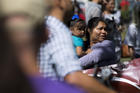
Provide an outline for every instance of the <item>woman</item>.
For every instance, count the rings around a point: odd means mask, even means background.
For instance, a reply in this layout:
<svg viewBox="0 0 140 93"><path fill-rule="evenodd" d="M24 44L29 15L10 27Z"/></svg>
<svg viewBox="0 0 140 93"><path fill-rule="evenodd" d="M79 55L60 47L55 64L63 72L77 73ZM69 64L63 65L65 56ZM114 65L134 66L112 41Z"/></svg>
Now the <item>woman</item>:
<svg viewBox="0 0 140 93"><path fill-rule="evenodd" d="M38 0L8 0L1 0L0 3L0 9L1 7L0 14L0 44L1 42L0 51L0 69L1 67L0 74L0 93L57 93L55 92L62 93L81 93L81 91L63 82L63 83L56 81L50 81L52 80L42 78L40 74L36 65L37 61L37 52L39 47L42 42L46 41L47 37L47 31L45 31L45 26L44 17L46 13L46 6L44 1L42 0L38 1Z"/></svg>
<svg viewBox="0 0 140 93"><path fill-rule="evenodd" d="M140 16L139 18L140 14L140 2L137 2L137 5L136 3L133 9L133 12L132 21L128 28L128 31L126 35L124 43L127 45L128 45L128 49L129 55L130 56L133 58L140 58Z"/></svg>
<svg viewBox="0 0 140 93"><path fill-rule="evenodd" d="M100 66L104 66L116 63L115 58L116 58L115 53L115 48L113 43L111 42L113 41L107 40L107 35L108 35L106 22L101 18L95 17L96 18L91 18L93 19L89 20L88 25L90 36L90 47L91 45L90 53L86 55L79 59L79 60L81 64L84 68L88 68L92 67L96 64L98 64Z"/></svg>

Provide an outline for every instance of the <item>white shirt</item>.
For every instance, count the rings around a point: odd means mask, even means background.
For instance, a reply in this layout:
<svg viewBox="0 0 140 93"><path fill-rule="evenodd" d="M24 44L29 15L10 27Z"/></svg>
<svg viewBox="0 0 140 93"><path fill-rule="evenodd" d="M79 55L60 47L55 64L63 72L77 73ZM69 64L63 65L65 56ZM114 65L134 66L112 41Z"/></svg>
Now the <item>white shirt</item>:
<svg viewBox="0 0 140 93"><path fill-rule="evenodd" d="M137 25L133 23L131 24L130 25L128 29L128 33L127 31L124 43L128 45L129 46L130 46L134 47L135 51L136 54L140 55L140 30L137 30L139 29L135 26Z"/></svg>
<svg viewBox="0 0 140 93"><path fill-rule="evenodd" d="M121 15L120 11L115 12L117 13L111 14L106 14L105 13L104 18L107 19L113 20L113 17L115 21L118 25L120 23L120 19Z"/></svg>
<svg viewBox="0 0 140 93"><path fill-rule="evenodd" d="M43 75L45 77L49 77L53 79L54 80L63 80L66 75L75 71L81 70L81 67L78 61L78 59L75 52L74 53L74 49L72 41L72 37L70 32L68 28L60 21L54 17L50 16L49 16L46 22L49 32L49 40L44 44L42 46L40 50L40 61L39 63L40 71Z"/></svg>

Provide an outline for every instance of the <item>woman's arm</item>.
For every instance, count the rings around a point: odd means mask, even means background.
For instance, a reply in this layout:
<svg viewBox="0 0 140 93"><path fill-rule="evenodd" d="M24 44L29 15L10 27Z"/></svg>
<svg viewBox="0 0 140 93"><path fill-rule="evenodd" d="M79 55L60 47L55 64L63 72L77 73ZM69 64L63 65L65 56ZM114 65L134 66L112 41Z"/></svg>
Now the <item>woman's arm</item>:
<svg viewBox="0 0 140 93"><path fill-rule="evenodd" d="M98 44L98 46L95 46L95 50L94 48L93 51L90 53L84 56L79 59L81 66L86 67L93 65L97 63L102 62L105 64L105 62L109 61L107 60L111 61L109 60L114 60L113 64L115 61L116 56L115 53L115 49L113 43L109 42L105 42L104 44L102 43L103 44Z"/></svg>

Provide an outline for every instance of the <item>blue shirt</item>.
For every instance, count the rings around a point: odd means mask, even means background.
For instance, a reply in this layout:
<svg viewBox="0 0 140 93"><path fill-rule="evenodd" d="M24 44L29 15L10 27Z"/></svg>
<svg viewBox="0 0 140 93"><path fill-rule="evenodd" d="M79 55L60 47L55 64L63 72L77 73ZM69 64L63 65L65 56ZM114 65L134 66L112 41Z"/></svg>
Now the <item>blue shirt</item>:
<svg viewBox="0 0 140 93"><path fill-rule="evenodd" d="M84 46L83 43L83 39L79 37L75 36L72 36L74 48L76 49L76 47L83 47Z"/></svg>

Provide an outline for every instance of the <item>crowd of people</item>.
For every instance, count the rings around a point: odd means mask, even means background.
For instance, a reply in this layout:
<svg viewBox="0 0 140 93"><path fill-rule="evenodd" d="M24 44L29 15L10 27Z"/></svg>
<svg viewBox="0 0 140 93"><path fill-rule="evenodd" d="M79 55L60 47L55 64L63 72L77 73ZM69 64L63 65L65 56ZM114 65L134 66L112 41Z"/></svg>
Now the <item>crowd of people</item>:
<svg viewBox="0 0 140 93"><path fill-rule="evenodd" d="M83 73L83 70L90 69L95 66L101 67L119 63L121 58L122 53L122 40L121 35L123 24L120 10L115 10L115 0L94 0L88 1L85 5L85 11L81 10L76 0L72 4L72 0L0 0L0 52L0 69L0 93L58 93L117 93L115 90L108 88L102 84L93 77L88 76L87 74ZM132 21L129 26L126 35L124 42L128 47L127 51L129 56L133 58L140 58L140 40L139 36L140 22L140 3L138 0L134 7L134 11L132 14ZM130 4L125 4L126 7Z"/></svg>

